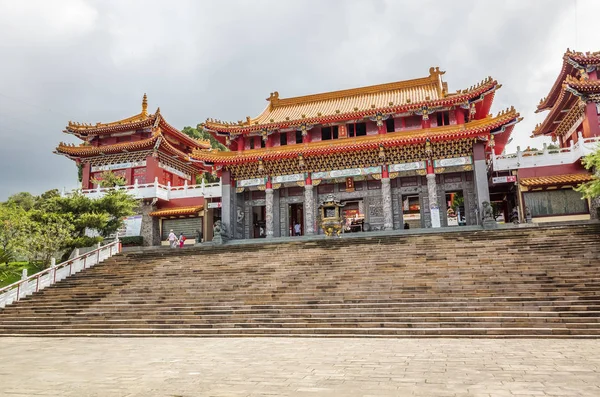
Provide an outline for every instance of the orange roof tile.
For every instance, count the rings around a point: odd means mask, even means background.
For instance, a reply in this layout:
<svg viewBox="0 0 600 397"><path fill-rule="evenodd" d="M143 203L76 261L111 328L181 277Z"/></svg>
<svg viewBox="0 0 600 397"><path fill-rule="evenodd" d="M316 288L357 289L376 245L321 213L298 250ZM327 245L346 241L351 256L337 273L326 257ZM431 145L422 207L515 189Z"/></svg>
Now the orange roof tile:
<svg viewBox="0 0 600 397"><path fill-rule="evenodd" d="M368 117L379 112L388 113L397 113L412 109L419 109L425 106L442 106L454 103L466 102L470 98L500 87L495 80L488 78L475 87L452 94L447 94L447 85L442 80L441 76L445 73L437 68L430 68L430 75L427 77L397 82L304 96L281 99L278 92L271 93L268 106L259 116L234 123L230 123L209 119L202 125L209 130L238 134L262 129L285 128L303 123L323 123L332 122L331 118L351 119Z"/></svg>
<svg viewBox="0 0 600 397"><path fill-rule="evenodd" d="M539 177L522 178L519 182L522 186L533 187L550 186L554 186L558 185L561 186L572 185L576 185L590 181L594 179L594 176L590 174L565 174L567 175L562 175Z"/></svg>
<svg viewBox="0 0 600 397"><path fill-rule="evenodd" d="M455 125L408 131L400 131L392 133L364 136L353 138L330 140L260 149L247 150L240 153L236 151L216 151L196 150L192 152L191 158L207 163L224 164L243 163L243 162L293 157L301 153L305 156L311 156L337 152L364 150L382 145L387 147L424 143L427 139L433 142L446 139L461 139L489 133L493 129L501 127L509 123L520 121L519 112L512 108L500 113L495 117L491 116L462 125Z"/></svg>
<svg viewBox="0 0 600 397"><path fill-rule="evenodd" d="M203 204L198 206L193 206L173 208L154 211L149 214L150 216L157 217L183 216L188 215L196 215L203 210Z"/></svg>

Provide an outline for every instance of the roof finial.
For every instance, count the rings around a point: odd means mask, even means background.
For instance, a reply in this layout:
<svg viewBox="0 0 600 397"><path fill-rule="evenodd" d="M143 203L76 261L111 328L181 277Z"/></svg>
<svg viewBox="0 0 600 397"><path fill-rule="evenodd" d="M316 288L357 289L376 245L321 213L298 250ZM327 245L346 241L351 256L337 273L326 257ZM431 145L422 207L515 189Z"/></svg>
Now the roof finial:
<svg viewBox="0 0 600 397"><path fill-rule="evenodd" d="M148 114L147 111L147 96L145 92L143 96L142 107L142 115L146 116Z"/></svg>

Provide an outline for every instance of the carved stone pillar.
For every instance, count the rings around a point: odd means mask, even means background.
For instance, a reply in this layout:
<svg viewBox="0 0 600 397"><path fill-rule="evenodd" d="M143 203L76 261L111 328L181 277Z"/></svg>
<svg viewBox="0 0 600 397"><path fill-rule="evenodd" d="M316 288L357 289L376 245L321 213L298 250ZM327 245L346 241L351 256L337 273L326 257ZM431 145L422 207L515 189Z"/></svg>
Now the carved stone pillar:
<svg viewBox="0 0 600 397"><path fill-rule="evenodd" d="M438 201L437 194L436 175L433 173L429 173L426 175L427 181L428 195L431 219L431 223L433 228L437 228L441 226L440 222L440 218Z"/></svg>
<svg viewBox="0 0 600 397"><path fill-rule="evenodd" d="M305 222L304 228L305 230L305 235L311 235L315 234L314 225L314 212L313 189L314 185L310 184L305 184L304 204Z"/></svg>
<svg viewBox="0 0 600 397"><path fill-rule="evenodd" d="M384 230L393 230L393 213L392 206L391 187L390 178L382 178L381 181L382 187L381 191L382 195L383 210L384 220Z"/></svg>
<svg viewBox="0 0 600 397"><path fill-rule="evenodd" d="M265 191L266 195L266 234L266 238L272 238L274 233L273 203L274 201L273 193L273 189L268 187Z"/></svg>

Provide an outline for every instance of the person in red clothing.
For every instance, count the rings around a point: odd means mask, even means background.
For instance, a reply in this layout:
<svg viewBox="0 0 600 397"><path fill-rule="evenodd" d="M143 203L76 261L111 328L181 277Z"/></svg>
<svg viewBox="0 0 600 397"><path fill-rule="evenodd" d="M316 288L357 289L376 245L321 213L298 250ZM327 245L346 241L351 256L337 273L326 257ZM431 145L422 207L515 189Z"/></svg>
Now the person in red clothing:
<svg viewBox="0 0 600 397"><path fill-rule="evenodd" d="M180 232L179 241L179 247L182 248L183 248L186 238L185 237L182 232L181 234Z"/></svg>

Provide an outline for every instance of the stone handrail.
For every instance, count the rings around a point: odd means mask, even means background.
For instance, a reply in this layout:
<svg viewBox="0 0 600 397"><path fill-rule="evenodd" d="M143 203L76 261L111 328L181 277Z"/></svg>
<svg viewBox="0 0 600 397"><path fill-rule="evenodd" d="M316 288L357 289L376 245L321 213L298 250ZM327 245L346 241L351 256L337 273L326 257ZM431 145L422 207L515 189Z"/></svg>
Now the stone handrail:
<svg viewBox="0 0 600 397"><path fill-rule="evenodd" d="M548 149L545 143L542 151L521 151L518 146L516 153L492 156L493 171L512 170L522 168L526 168L566 164L572 164L587 155L600 148L600 137L583 138L579 132L578 142L574 144L572 142L569 148L552 149Z"/></svg>
<svg viewBox="0 0 600 397"><path fill-rule="evenodd" d="M47 287L80 271L91 267L107 259L120 252L121 248L121 244L118 238L114 241L106 245L102 246L98 242L98 248L82 255L77 255L78 249L75 257L57 265L52 257L52 264L49 268L27 277L25 268L22 279L12 284L0 289L0 309L46 287Z"/></svg>

